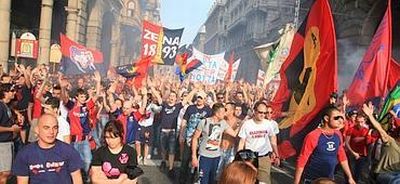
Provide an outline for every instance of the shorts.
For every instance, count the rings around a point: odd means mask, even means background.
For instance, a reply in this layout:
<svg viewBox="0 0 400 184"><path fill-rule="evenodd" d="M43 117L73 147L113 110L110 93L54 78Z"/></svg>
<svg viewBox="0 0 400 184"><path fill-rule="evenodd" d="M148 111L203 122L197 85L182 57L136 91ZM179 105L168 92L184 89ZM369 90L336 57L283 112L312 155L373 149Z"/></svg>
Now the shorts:
<svg viewBox="0 0 400 184"><path fill-rule="evenodd" d="M38 119L32 119L30 128L29 133L28 142L32 143L33 142L37 141L38 138L36 134L35 129L37 127L38 123Z"/></svg>
<svg viewBox="0 0 400 184"><path fill-rule="evenodd" d="M146 144L150 146L151 146L152 141L152 137L153 131L152 126L148 126L146 127L141 126L138 128L138 132L135 135L135 143L141 143Z"/></svg>
<svg viewBox="0 0 400 184"><path fill-rule="evenodd" d="M14 146L13 142L1 142L0 145L0 172L11 171L12 165L13 154Z"/></svg>
<svg viewBox="0 0 400 184"><path fill-rule="evenodd" d="M168 151L168 154L173 155L175 154L176 142L177 142L176 131L172 131L166 132L161 131L160 136L160 142L161 150L163 153L167 153Z"/></svg>
<svg viewBox="0 0 400 184"><path fill-rule="evenodd" d="M258 168L257 179L261 182L268 184L271 184L271 174L270 176L271 170L271 161L269 156L258 157L258 164L259 164Z"/></svg>

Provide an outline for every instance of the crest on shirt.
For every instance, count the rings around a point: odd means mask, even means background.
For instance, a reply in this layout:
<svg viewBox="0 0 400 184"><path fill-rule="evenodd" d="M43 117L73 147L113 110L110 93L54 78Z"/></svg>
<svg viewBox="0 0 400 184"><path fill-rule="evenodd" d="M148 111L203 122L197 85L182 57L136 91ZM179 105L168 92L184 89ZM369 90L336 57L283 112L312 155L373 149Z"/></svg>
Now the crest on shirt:
<svg viewBox="0 0 400 184"><path fill-rule="evenodd" d="M336 150L335 143L336 142L328 142L326 143L328 147L327 148L326 150L329 151L335 151Z"/></svg>
<svg viewBox="0 0 400 184"><path fill-rule="evenodd" d="M122 153L118 159L119 160L121 164L126 164L128 162L129 158L130 157L126 154L128 153Z"/></svg>

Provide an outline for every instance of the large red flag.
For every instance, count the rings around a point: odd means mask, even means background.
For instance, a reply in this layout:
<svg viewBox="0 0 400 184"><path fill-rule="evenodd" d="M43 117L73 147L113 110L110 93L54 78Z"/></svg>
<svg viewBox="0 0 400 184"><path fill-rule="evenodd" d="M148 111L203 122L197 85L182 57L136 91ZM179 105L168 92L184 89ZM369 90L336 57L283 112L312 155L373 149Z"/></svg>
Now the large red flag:
<svg viewBox="0 0 400 184"><path fill-rule="evenodd" d="M75 47L76 48L81 52L89 52L92 54L94 63L96 64L101 63L103 63L103 56L102 52L87 48L86 47L75 42L71 40L66 36L64 34L60 34L61 49L63 56L70 57L71 57L72 53L71 48Z"/></svg>
<svg viewBox="0 0 400 184"><path fill-rule="evenodd" d="M232 72L233 70L234 57L234 53L233 50L229 58L228 63L229 64L228 67L227 72L225 76L225 81L231 81Z"/></svg>
<svg viewBox="0 0 400 184"><path fill-rule="evenodd" d="M148 71L149 66L150 68L151 61L151 57L147 56L149 57L142 58L134 64L136 68L135 74L136 76L134 79L134 85L137 89L141 87L142 85L142 81L146 79Z"/></svg>
<svg viewBox="0 0 400 184"><path fill-rule="evenodd" d="M389 71L388 90L389 89L393 89L396 85L400 79L400 65L393 57L391 60Z"/></svg>
<svg viewBox="0 0 400 184"><path fill-rule="evenodd" d="M157 63L162 62L161 59L161 50L163 38L163 28L160 26L147 21L143 21L142 36L141 58L145 58L149 56L152 57L153 62Z"/></svg>
<svg viewBox="0 0 400 184"><path fill-rule="evenodd" d="M384 16L377 30L376 31L371 43L364 56L362 60L350 86L348 89L348 97L352 104L362 104L366 100L371 99L377 97L384 97L388 90L388 82L390 62L391 58L392 42L392 29L391 8L391 4L390 0L389 0L387 8Z"/></svg>
<svg viewBox="0 0 400 184"><path fill-rule="evenodd" d="M272 101L273 107L277 110L288 111L289 116L282 120L279 126L283 134L289 136L280 138L284 140L279 145L280 155L284 158L296 155L296 152L300 150L304 136L313 129L320 122L316 121L318 113L329 103L329 94L337 90L337 57L335 31L331 11L328 0L316 0L312 6L306 18L295 35L292 44L289 56L283 64L280 71L281 82L276 95Z"/></svg>
<svg viewBox="0 0 400 184"><path fill-rule="evenodd" d="M62 55L64 56L60 69L64 74L81 74L90 73L96 70L95 64L103 63L103 56L102 52L86 48L86 47L75 42L71 40L66 36L60 33L61 49Z"/></svg>

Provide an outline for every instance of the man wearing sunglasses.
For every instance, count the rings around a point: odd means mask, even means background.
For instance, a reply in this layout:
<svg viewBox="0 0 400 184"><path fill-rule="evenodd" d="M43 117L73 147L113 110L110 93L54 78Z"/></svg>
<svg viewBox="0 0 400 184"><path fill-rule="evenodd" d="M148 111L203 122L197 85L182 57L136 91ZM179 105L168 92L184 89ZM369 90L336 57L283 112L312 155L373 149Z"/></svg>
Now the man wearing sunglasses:
<svg viewBox="0 0 400 184"><path fill-rule="evenodd" d="M278 158L276 165L279 165L279 159L279 155L277 147L277 138L276 136L279 130L275 129L273 124L267 121L265 115L273 110L265 103L260 101L255 104L254 109L254 117L244 122L239 132L240 141L239 143L238 150L249 149L254 152L258 152L258 173L257 178L260 183L264 183L271 184L271 178L270 174L271 168L271 158Z"/></svg>
<svg viewBox="0 0 400 184"><path fill-rule="evenodd" d="M13 137L15 134L20 132L21 128L16 124L14 122L11 116L12 112L11 108L9 108L9 102L14 98L15 92L12 88L12 84L0 84L0 183L6 183L7 179L10 174L12 164L14 144L13 141Z"/></svg>
<svg viewBox="0 0 400 184"><path fill-rule="evenodd" d="M334 174L335 168L338 163L339 162L348 178L348 184L356 184L352 176L348 163L341 134L339 130L344 121L344 117L340 110L332 106L328 106L324 111L322 121L322 126L312 131L305 137L302 149L298 157L295 175L294 184L309 183L317 178L326 177L334 179ZM303 178L303 182L301 182L301 178Z"/></svg>

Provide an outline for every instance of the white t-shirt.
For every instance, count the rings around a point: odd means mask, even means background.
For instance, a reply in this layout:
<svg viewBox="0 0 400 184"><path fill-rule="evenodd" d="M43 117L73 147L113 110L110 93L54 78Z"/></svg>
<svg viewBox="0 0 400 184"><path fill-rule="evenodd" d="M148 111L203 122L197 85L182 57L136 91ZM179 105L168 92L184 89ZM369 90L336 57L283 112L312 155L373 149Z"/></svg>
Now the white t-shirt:
<svg viewBox="0 0 400 184"><path fill-rule="evenodd" d="M276 136L279 132L279 127L278 123L274 120L270 120L266 119L266 121L272 125L273 131L275 134Z"/></svg>
<svg viewBox="0 0 400 184"><path fill-rule="evenodd" d="M67 119L68 113L69 112L68 109L67 109L62 101L60 101L60 105L59 108L61 116L62 117L65 119Z"/></svg>
<svg viewBox="0 0 400 184"><path fill-rule="evenodd" d="M160 112L162 107L152 103L146 107L146 112L145 119L142 120L138 122L140 126L144 127L148 127L153 125L154 119L155 114Z"/></svg>
<svg viewBox="0 0 400 184"><path fill-rule="evenodd" d="M58 115L57 121L58 119L58 133L56 139L57 139L64 142L64 136L70 135L70 126L68 122L63 117L59 116Z"/></svg>
<svg viewBox="0 0 400 184"><path fill-rule="evenodd" d="M245 139L245 149L249 149L255 152L258 152L258 155L264 155L268 153L268 152L272 152L272 147L270 141L270 136L277 135L275 134L279 133L279 129L275 130L273 123L270 122L266 120L264 120L260 123L259 124L255 123L253 119L249 119L244 122L240 130L238 135L241 139Z"/></svg>

